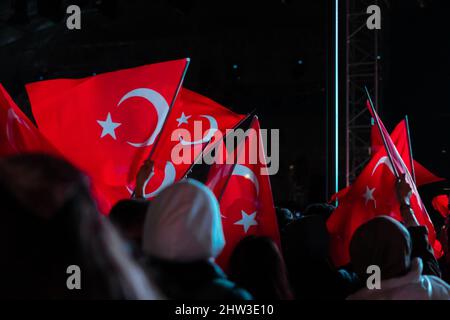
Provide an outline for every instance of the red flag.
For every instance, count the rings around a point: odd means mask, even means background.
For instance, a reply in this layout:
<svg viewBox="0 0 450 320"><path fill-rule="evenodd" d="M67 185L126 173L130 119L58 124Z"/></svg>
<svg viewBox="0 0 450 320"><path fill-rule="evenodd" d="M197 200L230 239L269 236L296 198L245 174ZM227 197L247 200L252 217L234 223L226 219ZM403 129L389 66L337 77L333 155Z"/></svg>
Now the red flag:
<svg viewBox="0 0 450 320"><path fill-rule="evenodd" d="M386 142L387 150L383 147L374 155L345 195L339 202L339 206L327 221L327 226L331 236L331 256L336 266L344 265L349 262L348 246L354 231L362 224L374 217L380 215L389 215L401 222L401 216L396 191L397 174L405 174L408 182L414 191L411 200L411 205L420 224L428 227L429 241L435 250L435 255L439 257L441 253L440 245L436 238L434 227L421 200L415 184L403 159L409 155L407 143L397 149L387 132L377 114L374 114L380 125L381 132Z"/></svg>
<svg viewBox="0 0 450 320"><path fill-rule="evenodd" d="M244 117L234 113L224 107L201 95L186 89L181 89L176 101L169 114L160 135L160 141L151 158L155 163L154 174L146 181L144 197L151 198L168 185L181 179L212 137L214 142L215 136L223 133L225 129L232 128ZM65 96L69 90L93 77L79 80L63 79L51 81L47 81L42 85L34 89L35 100L42 103L60 96ZM109 200L98 198L100 207L111 207L107 203L113 203L120 199L129 197L134 187L134 181L128 182L125 189L123 185L110 185L97 179L94 188L98 190L97 194L103 194ZM177 148L183 150L182 155L189 154L186 162L178 163L172 161L172 151ZM176 134L179 129L184 129L184 133L191 133L191 137L185 137L181 142ZM205 132L200 132L200 137L196 137L194 133L194 123L200 123L202 128ZM35 85L43 84L40 82Z"/></svg>
<svg viewBox="0 0 450 320"><path fill-rule="evenodd" d="M34 125L14 102L7 92L4 87L0 84L0 155L3 156L13 154L28 152L42 152L52 154L56 154L56 151L41 134Z"/></svg>
<svg viewBox="0 0 450 320"><path fill-rule="evenodd" d="M166 186L184 177L189 169L203 150L207 151L206 146L214 144L217 139L221 139L225 134L226 129L232 129L245 117L231 111L208 98L187 89L183 88L180 93L174 106L169 115L162 133L161 134L161 141L151 157L155 164L155 166L160 168L159 173L156 170L154 175L146 181L153 182L159 181L153 185L149 183L145 188L144 197L151 198Z"/></svg>
<svg viewBox="0 0 450 320"><path fill-rule="evenodd" d="M279 245L280 241L278 227L272 195L271 187L266 164L259 123L256 115L252 121L249 129L246 133L246 137L235 150L231 151L231 157L236 157L236 164L218 164L212 167L206 184L210 187L219 199L222 216L222 223L226 240L226 246L217 261L223 268L227 268L229 258L234 248L239 241L246 236L251 235L267 236L271 238ZM217 158L226 153L230 156L223 144ZM257 156L259 161L254 161Z"/></svg>
<svg viewBox="0 0 450 320"><path fill-rule="evenodd" d="M446 180L443 178L439 177L435 175L414 159L414 169L416 180L416 185L419 186Z"/></svg>
<svg viewBox="0 0 450 320"><path fill-rule="evenodd" d="M101 74L91 77L75 80L68 79L43 81L27 85L27 90L35 118L41 131L61 152L64 156L90 176L94 183L105 195L103 211L107 211L117 200L130 196L126 187L132 183L143 160L147 158L161 131L171 104L181 83L187 64L187 58Z"/></svg>
<svg viewBox="0 0 450 320"><path fill-rule="evenodd" d="M434 197L432 201L432 204L433 208L441 214L443 218L447 218L450 212L449 209L449 196L447 195L439 195L435 197Z"/></svg>
<svg viewBox="0 0 450 320"><path fill-rule="evenodd" d="M398 149L390 137L384 125L375 110L371 110L369 102L367 100L367 106L375 120L375 122L378 126L383 139L386 144L387 154L394 173L399 174L397 175L405 174L406 181L409 183L412 189L411 206L420 225L426 226L429 233L429 244L433 247L435 256L438 258L442 256L442 246L436 239L436 235L435 230L427 211L421 199L415 182L411 175L410 170L403 160L407 158L411 159L411 151L408 138L403 133L403 143L399 143ZM406 123L404 123L405 127L402 131L407 133Z"/></svg>
<svg viewBox="0 0 450 320"><path fill-rule="evenodd" d="M330 204L332 202L338 202L338 204L341 198L342 200L350 189L351 187L352 186L348 186L338 191L338 192L331 196L330 201L329 199Z"/></svg>
<svg viewBox="0 0 450 320"><path fill-rule="evenodd" d="M416 182L416 186L420 186L428 184L445 180L435 175L428 170L415 160L413 160L414 170ZM401 149L406 146L410 150L411 146L409 144L407 125L405 120L402 120L395 128L390 135L392 140L397 147L397 149ZM371 131L372 145L371 150L374 155L379 149L383 147L383 142L380 134L378 129L376 125L372 125ZM410 152L406 154L402 155L403 160L411 173L412 171Z"/></svg>

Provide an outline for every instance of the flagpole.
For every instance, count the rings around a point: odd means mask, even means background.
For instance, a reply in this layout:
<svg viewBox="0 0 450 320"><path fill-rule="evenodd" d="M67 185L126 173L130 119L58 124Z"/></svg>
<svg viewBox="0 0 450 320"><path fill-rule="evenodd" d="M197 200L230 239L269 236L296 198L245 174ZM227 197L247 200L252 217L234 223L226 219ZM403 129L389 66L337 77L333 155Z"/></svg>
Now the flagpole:
<svg viewBox="0 0 450 320"><path fill-rule="evenodd" d="M146 160L151 160L151 156L152 157L157 145L158 145L161 135L167 123L167 121L175 103L175 102L180 90L181 90L182 84L187 73L188 68L190 63L190 58L186 58L186 64L183 71L182 75L178 83L177 88L172 99L171 103L170 103L168 112L164 120L164 122L158 135L157 136L149 155ZM131 193L131 197L132 199L135 195L135 191L134 189L132 195Z"/></svg>
<svg viewBox="0 0 450 320"><path fill-rule="evenodd" d="M209 143L206 143L203 147L201 152L194 161L189 168L183 178L186 178L187 176L195 165L198 164L198 163L202 156L204 151L209 145ZM240 121L232 128L234 130L244 123L247 120L256 112L256 109L254 109L249 113ZM214 149L220 142L220 140L214 142L211 149ZM227 137L229 133L222 138L222 142Z"/></svg>
<svg viewBox="0 0 450 320"><path fill-rule="evenodd" d="M366 86L365 87L365 91L368 98L369 104L371 109L374 116L374 118L378 128L383 141L384 146L386 150L386 152L390 161L396 177L398 180L400 177L389 150L387 146L387 142L380 125L378 115L375 109L369 92Z"/></svg>
<svg viewBox="0 0 450 320"><path fill-rule="evenodd" d="M162 127L160 133L159 133L147 159L150 160L159 142L161 135L161 134L164 130L164 129L167 124L167 120L172 110L180 90L181 90L182 84L187 73L188 68L190 63L190 58L186 58L186 63L182 76L181 76L176 90L170 105L169 110L166 116Z"/></svg>
<svg viewBox="0 0 450 320"><path fill-rule="evenodd" d="M408 116L409 115L405 115L405 120L407 133L409 149L409 154L411 165L411 172L415 183L416 181L415 170L413 156L411 140L409 123Z"/></svg>
<svg viewBox="0 0 450 320"><path fill-rule="evenodd" d="M238 154L232 166L231 172L228 176L224 184L220 194L219 197L217 197L219 204L225 192L227 186L230 180L234 170L238 161L237 158L240 155ZM254 114L252 121L250 123L248 128L250 128L255 120L255 116L256 117ZM243 120L247 120L250 116L252 114L250 114ZM244 148L245 146L245 138L244 136L244 141L241 142L244 143ZM258 143L259 141L259 136L258 138ZM243 124L243 121L242 122Z"/></svg>

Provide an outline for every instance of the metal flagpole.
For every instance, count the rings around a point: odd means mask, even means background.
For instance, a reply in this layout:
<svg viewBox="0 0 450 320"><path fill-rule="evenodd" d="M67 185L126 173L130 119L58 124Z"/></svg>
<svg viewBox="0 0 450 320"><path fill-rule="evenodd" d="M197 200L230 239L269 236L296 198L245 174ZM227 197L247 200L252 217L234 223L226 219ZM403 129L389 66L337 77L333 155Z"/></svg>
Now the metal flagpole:
<svg viewBox="0 0 450 320"><path fill-rule="evenodd" d="M198 164L206 148L210 145L209 143L205 143L204 147L203 147L201 152L197 157L185 174L184 178L186 178L194 166ZM253 115L256 111L256 109L254 109L249 113L237 124L232 128L234 130L238 128ZM220 142L221 140L218 140L212 145L211 150L215 148ZM225 140L229 133L222 138L222 142L224 140Z"/></svg>
<svg viewBox="0 0 450 320"><path fill-rule="evenodd" d="M172 110L180 90L181 90L182 84L187 73L188 68L190 63L190 58L186 58L186 65L183 72L182 76L181 76L176 90L170 105L169 110L167 114L164 122L160 132L156 138L156 140L154 144L148 157L148 160L150 160L154 152L155 151L161 136L162 131L163 132L170 114Z"/></svg>
<svg viewBox="0 0 450 320"><path fill-rule="evenodd" d="M188 68L190 63L190 58L186 58L186 64L183 72L178 83L177 88L175 92L169 107L169 110L164 120L164 122L160 132L157 136L149 155L146 160L151 160L151 158L159 142L162 133L167 123L167 121L175 103L175 102L180 90L181 90L182 84L187 73ZM131 197L132 199L135 195L135 191L134 189Z"/></svg>
<svg viewBox="0 0 450 320"><path fill-rule="evenodd" d="M383 141L384 146L386 150L386 152L390 161L396 177L398 179L400 178L399 174L395 165L393 161L392 156L387 146L387 142L380 125L379 120L378 114L377 114L368 90L366 86L365 87L365 91L367 95L372 112L374 116L375 123L376 123Z"/></svg>
<svg viewBox="0 0 450 320"><path fill-rule="evenodd" d="M408 115L405 115L405 120L407 133L409 149L409 154L411 165L411 171L414 182L416 182L415 169L413 157L412 146L411 142L410 129L409 124Z"/></svg>

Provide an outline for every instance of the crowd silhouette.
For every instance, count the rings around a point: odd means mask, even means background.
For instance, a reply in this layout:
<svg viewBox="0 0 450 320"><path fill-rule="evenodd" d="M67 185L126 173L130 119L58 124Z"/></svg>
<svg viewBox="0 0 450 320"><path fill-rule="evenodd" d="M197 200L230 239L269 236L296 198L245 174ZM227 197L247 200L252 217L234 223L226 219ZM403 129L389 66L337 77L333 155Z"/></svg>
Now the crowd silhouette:
<svg viewBox="0 0 450 320"><path fill-rule="evenodd" d="M1 294L3 298L94 299L179 299L202 300L281 300L304 299L310 300L379 299L450 299L450 287L440 268L445 268L447 253L441 261L436 260L428 241L426 228L418 224L408 203L412 189L402 176L397 183L397 196L401 205L402 223L387 216L378 216L360 226L354 234L350 246L351 264L338 268L332 264L329 255L330 238L326 226L326 221L335 208L327 204L311 204L299 218L284 207L277 210L281 239L281 248L269 238L249 235L238 244L231 255L228 268L224 272L214 261L225 245L219 205L211 191L198 181L187 179L169 186L149 202L137 198L118 202L107 216L100 215L91 196L90 183L86 176L65 160L42 154L25 154L0 158L0 190L2 218L0 234L3 257L0 261L0 271L3 276ZM77 265L81 271L81 290L70 290L67 285L67 267ZM368 267L376 265L381 271L381 282L373 288L368 287ZM149 173L149 162L141 169Z"/></svg>

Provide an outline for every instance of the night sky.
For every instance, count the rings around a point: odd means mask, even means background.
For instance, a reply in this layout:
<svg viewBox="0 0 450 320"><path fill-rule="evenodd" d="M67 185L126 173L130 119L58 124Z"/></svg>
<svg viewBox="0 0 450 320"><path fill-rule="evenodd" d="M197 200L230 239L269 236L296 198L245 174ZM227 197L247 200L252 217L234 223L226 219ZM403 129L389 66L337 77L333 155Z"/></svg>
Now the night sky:
<svg viewBox="0 0 450 320"><path fill-rule="evenodd" d="M396 4L392 9L385 47L387 52L386 73L383 83L384 95L384 104L381 110L386 122L392 129L395 124L404 114L409 114L412 139L415 157L430 169L450 179L450 171L448 167L450 160L450 137L449 132L450 110L450 29L446 15L450 7L448 1L429 1L424 8L417 6Z"/></svg>

